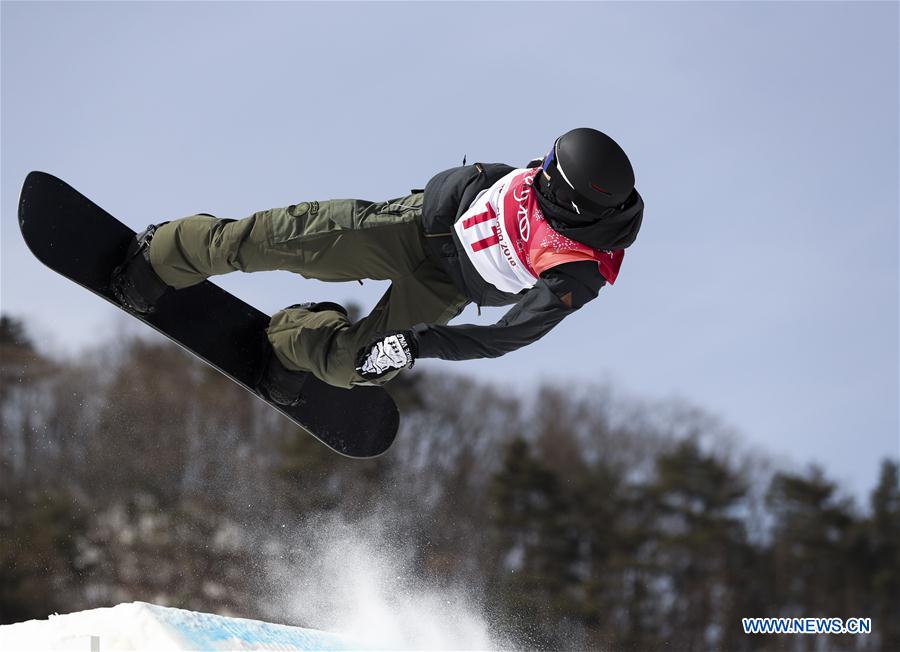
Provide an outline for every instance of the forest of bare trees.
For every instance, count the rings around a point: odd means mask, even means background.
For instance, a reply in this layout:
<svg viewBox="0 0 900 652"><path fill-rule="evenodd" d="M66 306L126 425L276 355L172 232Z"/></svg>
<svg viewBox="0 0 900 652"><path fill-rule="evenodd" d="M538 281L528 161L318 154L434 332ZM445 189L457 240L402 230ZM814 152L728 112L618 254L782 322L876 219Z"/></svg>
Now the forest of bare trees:
<svg viewBox="0 0 900 652"><path fill-rule="evenodd" d="M746 448L717 420L692 405L625 400L603 385L577 391L545 385L524 399L464 377L411 373L391 387L404 417L394 448L377 460L355 461L335 455L234 384L165 341L132 338L67 359L50 358L34 345L23 322L4 316L0 332L0 624L133 600L310 626L278 600L266 559L291 559L302 524L335 514L345 523L369 523L374 514L386 524L382 537L412 551L411 566L422 580L438 586L463 587L507 639L524 648L631 650L817 650L900 650L900 493L897 460L885 460L862 505L817 468L783 468ZM813 636L747 636L740 628L744 616L811 616L872 617L871 636L831 636L825 645Z"/></svg>

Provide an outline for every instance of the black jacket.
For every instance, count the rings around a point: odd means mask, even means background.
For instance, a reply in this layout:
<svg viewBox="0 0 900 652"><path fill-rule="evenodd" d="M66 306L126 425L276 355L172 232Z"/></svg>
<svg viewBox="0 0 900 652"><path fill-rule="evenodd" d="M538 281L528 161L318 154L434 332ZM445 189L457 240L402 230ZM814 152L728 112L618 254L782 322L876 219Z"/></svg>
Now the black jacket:
<svg viewBox="0 0 900 652"><path fill-rule="evenodd" d="M518 294L502 292L483 279L473 267L456 236L453 225L466 210L480 191L488 188L514 168L504 164L477 164L453 168L440 173L429 181L424 190L422 221L426 239L434 256L440 259L452 280L466 297L480 306L495 306L515 304L496 324L488 326L419 324L413 328L418 344L418 356L457 360L496 357L515 350L539 339L564 318L595 297L605 282L595 261L582 261L563 264L545 271L533 287Z"/></svg>

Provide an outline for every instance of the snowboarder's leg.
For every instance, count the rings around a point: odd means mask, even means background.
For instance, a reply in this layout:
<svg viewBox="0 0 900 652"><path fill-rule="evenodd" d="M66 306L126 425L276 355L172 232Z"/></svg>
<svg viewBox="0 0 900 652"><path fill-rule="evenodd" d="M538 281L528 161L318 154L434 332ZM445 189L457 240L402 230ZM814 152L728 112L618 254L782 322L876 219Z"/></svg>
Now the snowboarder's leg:
<svg viewBox="0 0 900 652"><path fill-rule="evenodd" d="M340 387L349 387L367 382L355 372L355 358L359 349L386 331L406 329L419 323L434 323L445 324L459 313L467 302L437 262L427 257L413 272L402 278L396 279L371 313L356 323L351 323L345 314L336 310L311 311L307 309L289 308L274 314L268 330L268 336L277 357L286 368L309 371L325 382ZM381 385L394 377L395 373L380 380Z"/></svg>
<svg viewBox="0 0 900 652"><path fill-rule="evenodd" d="M274 270L284 270L325 281L344 281L362 279L392 279L408 274L421 262L425 255L417 217L421 214L422 193L389 201L376 203L351 199L304 203L260 212L241 220L229 220L200 215L174 221L159 227L151 244L150 259L153 269L166 284L177 289L195 284L209 277L236 271L252 272Z"/></svg>

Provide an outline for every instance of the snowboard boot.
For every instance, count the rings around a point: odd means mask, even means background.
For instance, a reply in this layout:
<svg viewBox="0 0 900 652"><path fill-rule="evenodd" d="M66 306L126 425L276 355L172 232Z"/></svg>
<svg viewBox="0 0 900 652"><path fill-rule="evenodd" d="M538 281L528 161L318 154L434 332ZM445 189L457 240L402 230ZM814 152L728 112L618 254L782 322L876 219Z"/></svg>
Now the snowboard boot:
<svg viewBox="0 0 900 652"><path fill-rule="evenodd" d="M308 372L287 369L280 361L275 354L270 342L266 336L264 344L265 348L263 370L255 388L262 396L275 403L287 407L292 407L301 405L306 402L301 391L308 376ZM291 305L287 309L299 308L317 312L325 310L335 310L347 316L347 310L341 305L331 302L311 302Z"/></svg>
<svg viewBox="0 0 900 652"><path fill-rule="evenodd" d="M279 360L267 339L265 343L266 349L262 374L257 384L256 389L264 398L278 405L289 407L295 407L306 403L302 393L302 389L308 376L308 372L291 370L287 369Z"/></svg>
<svg viewBox="0 0 900 652"><path fill-rule="evenodd" d="M153 312L157 301L171 288L161 280L151 266L149 254L151 242L156 229L167 222L156 225L150 225L131 242L124 261L113 271L110 287L115 297L124 307L138 314L149 314Z"/></svg>

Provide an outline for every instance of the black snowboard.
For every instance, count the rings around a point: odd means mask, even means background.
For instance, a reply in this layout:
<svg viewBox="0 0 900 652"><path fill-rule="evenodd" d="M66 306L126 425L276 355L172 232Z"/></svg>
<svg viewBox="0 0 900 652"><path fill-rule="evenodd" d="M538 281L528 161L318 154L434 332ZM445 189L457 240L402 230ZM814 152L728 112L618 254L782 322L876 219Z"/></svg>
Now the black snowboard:
<svg viewBox="0 0 900 652"><path fill-rule="evenodd" d="M25 180L19 204L19 223L24 238L33 255L50 268L119 307L109 288L109 280L113 270L123 259L135 232L59 179L43 172L31 172ZM129 313L149 325L262 399L253 389L263 355L264 330L268 324L268 316L210 282L206 281L194 286L167 294L158 302L156 312L146 316ZM360 387L348 390L330 386L310 374L304 384L305 403L296 407L285 407L265 401L334 451L349 457L364 458L377 456L389 448L398 429L399 415L395 403L381 387Z"/></svg>

